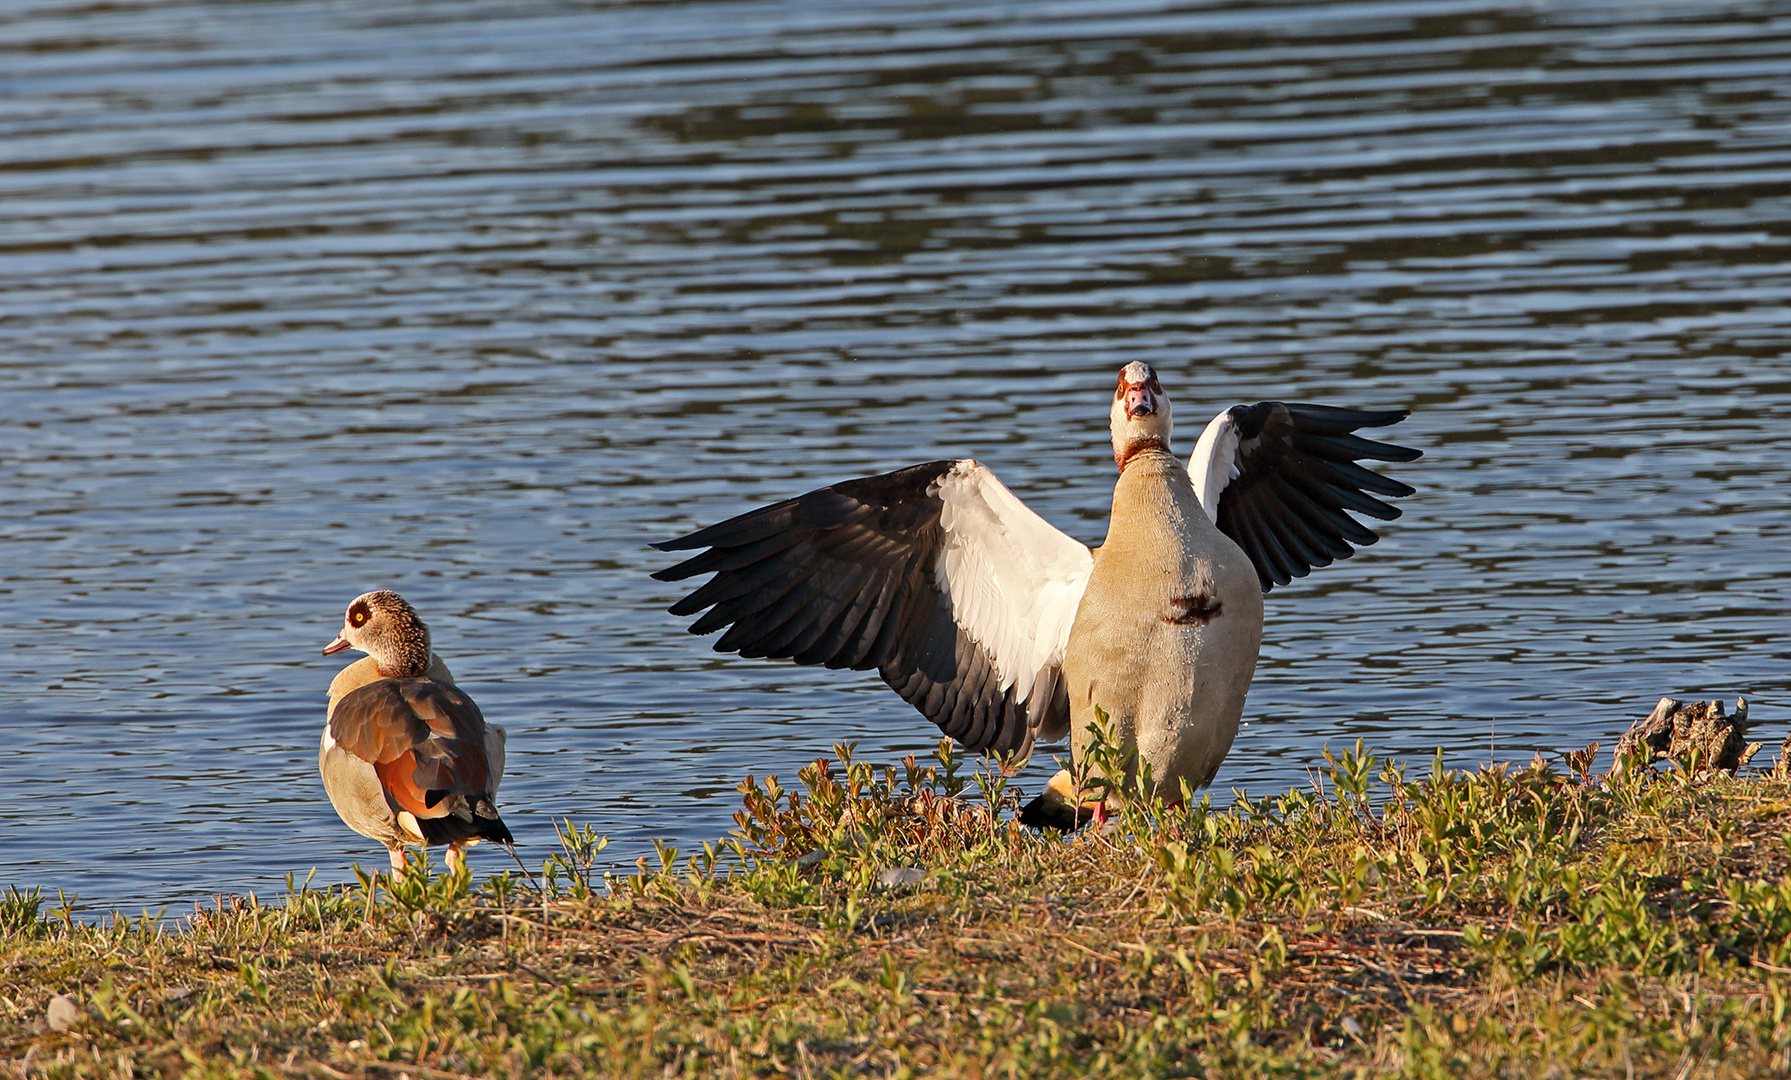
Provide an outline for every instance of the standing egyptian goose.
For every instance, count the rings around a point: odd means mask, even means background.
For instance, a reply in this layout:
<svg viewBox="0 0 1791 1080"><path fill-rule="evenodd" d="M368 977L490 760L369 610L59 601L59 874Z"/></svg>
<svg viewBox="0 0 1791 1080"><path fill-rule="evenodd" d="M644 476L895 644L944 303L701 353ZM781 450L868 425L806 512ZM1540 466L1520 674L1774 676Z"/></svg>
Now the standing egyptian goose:
<svg viewBox="0 0 1791 1080"><path fill-rule="evenodd" d="M895 691L964 747L1022 762L1036 741L1072 736L1073 757L1086 747L1098 706L1110 716L1120 753L1138 752L1166 799L1209 782L1234 738L1260 645L1263 593L1379 539L1345 510L1389 521L1401 512L1371 495L1405 496L1414 489L1357 465L1356 460L1410 461L1421 452L1354 436L1354 429L1395 424L1408 413L1267 402L1227 409L1206 425L1187 470L1170 454L1170 404L1150 366L1135 361L1121 369L1110 414L1119 475L1107 542L1096 552L1046 523L974 459L942 460L832 485L655 546L663 550L710 549L653 575L664 582L715 574L669 609L681 617L709 609L688 628L697 635L727 627L714 649L854 670L875 669ZM1022 820L1068 827L1097 807L1078 806L1064 773Z"/></svg>
<svg viewBox="0 0 1791 1080"><path fill-rule="evenodd" d="M430 633L413 608L394 591L381 590L360 595L348 607L340 634L322 651L325 656L352 647L369 655L339 672L330 686L326 724L321 737L319 766L326 792L342 820L354 831L386 845L394 872L406 868L406 847L447 844L450 868L464 864L464 847L486 838L508 845L514 843L493 802L504 765L505 730L485 722L476 704L453 684L451 673L431 649Z"/></svg>

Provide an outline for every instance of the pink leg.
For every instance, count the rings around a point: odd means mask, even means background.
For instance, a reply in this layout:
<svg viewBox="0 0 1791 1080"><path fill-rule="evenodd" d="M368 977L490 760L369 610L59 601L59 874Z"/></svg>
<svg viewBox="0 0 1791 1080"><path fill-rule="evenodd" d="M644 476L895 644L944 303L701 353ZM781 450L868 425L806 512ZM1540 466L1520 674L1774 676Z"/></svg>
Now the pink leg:
<svg viewBox="0 0 1791 1080"><path fill-rule="evenodd" d="M1110 819L1110 815L1103 799L1093 804L1092 819L1093 823L1098 827L1105 826Z"/></svg>
<svg viewBox="0 0 1791 1080"><path fill-rule="evenodd" d="M407 857L403 847L392 847L388 849L391 868L394 873L403 873L407 866Z"/></svg>
<svg viewBox="0 0 1791 1080"><path fill-rule="evenodd" d="M449 845L446 855L446 862L449 872L458 873L466 866L466 858L463 846L457 843Z"/></svg>

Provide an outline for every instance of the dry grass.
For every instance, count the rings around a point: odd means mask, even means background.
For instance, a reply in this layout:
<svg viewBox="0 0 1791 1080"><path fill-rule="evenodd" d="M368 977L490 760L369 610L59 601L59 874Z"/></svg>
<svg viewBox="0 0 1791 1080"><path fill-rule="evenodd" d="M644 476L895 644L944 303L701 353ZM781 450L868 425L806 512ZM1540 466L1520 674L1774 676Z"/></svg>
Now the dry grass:
<svg viewBox="0 0 1791 1080"><path fill-rule="evenodd" d="M135 920L71 924L33 896L0 896L0 1052L18 1075L304 1075L432 1078L463 1075L1414 1076L1784 1076L1791 1072L1791 787L1781 776L1693 784L1682 770L1597 780L1544 767L1408 779L1356 751L1333 760L1326 790L1210 811L1131 810L1113 831L1071 840L1027 834L989 808L1009 803L998 776L961 777L955 761L877 770L842 755L805 771L800 789L745 783L739 833L691 857L665 848L656 866L623 876L601 874L598 838L570 828L540 892L512 875L479 887L437 875L328 891L296 889L280 904L236 903L172 932ZM52 993L75 999L78 1019L65 1031L45 1027ZM896 867L924 870L924 881L885 888L879 879Z"/></svg>

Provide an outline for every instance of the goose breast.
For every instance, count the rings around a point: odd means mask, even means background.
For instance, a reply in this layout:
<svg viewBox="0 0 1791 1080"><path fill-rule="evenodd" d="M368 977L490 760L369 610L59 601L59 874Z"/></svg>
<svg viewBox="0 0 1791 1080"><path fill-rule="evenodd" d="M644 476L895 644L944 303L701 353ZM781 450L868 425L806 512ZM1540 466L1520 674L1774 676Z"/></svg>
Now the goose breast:
<svg viewBox="0 0 1791 1080"><path fill-rule="evenodd" d="M1256 663L1262 630L1263 602L1255 570L1247 555L1209 521L1185 470L1167 452L1130 462L1115 488L1109 532L1097 554L1066 651L1064 669L1070 704L1073 759L1084 762L1095 738L1096 707L1107 716L1116 752L1134 751L1151 772L1157 793L1167 801L1180 801L1183 782L1192 790L1208 783L1232 745Z"/></svg>

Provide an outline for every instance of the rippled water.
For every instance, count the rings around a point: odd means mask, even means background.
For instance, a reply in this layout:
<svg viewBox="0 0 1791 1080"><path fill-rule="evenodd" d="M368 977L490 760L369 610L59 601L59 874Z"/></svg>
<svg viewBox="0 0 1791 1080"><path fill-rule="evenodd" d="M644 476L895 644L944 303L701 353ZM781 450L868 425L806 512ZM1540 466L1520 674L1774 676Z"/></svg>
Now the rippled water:
<svg viewBox="0 0 1791 1080"><path fill-rule="evenodd" d="M883 760L931 746L930 728L876 679L715 656L662 610L678 592L645 576L668 561L646 543L818 484L940 456L974 453L1055 523L1097 542L1112 481L1104 412L1115 368L1141 358L1161 371L1187 428L1227 404L1270 397L1416 410L1398 436L1427 455L1397 472L1420 489L1378 548L1271 595L1264 653L1241 736L1216 785L1271 792L1302 783L1322 747L1359 738L1422 763L1438 745L1458 764L1610 741L1660 693L1750 695L1769 742L1784 734L1791 362L1791 25L1781 5L1429 2L1256 5L1127 3L649 3L604 7L375 2L12 4L0 13L0 680L7 702L0 882L66 888L101 906L175 905L384 860L333 817L314 774L324 689L342 659L317 656L355 593L394 586L418 604L464 686L512 735L504 814L537 862L558 816L592 822L628 861L658 835L687 843L726 831L743 774L790 773L843 737Z"/></svg>

